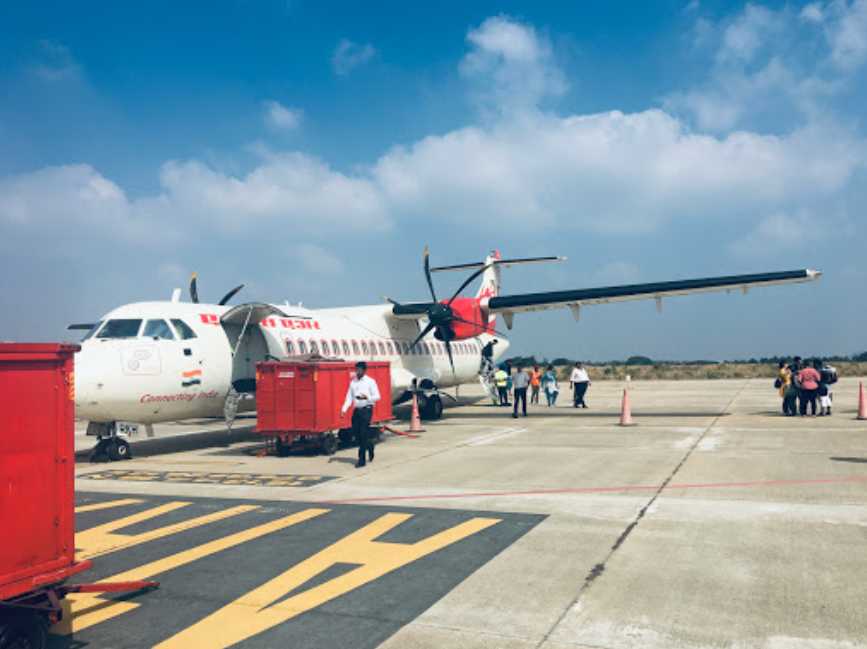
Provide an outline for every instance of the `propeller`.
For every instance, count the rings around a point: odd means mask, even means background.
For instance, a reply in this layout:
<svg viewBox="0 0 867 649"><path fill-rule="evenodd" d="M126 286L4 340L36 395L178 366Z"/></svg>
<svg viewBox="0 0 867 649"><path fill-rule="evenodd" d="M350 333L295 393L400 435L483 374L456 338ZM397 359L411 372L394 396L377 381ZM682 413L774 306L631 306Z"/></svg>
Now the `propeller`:
<svg viewBox="0 0 867 649"><path fill-rule="evenodd" d="M433 330L436 337L444 342L453 375L455 371L451 341L454 337L453 323L463 323L476 327L480 324L463 319L455 313L451 306L454 301L464 290L468 286L488 269L492 264L483 265L467 278L447 301L443 302L438 301L431 275L429 247L425 246L423 254L423 269L432 300L430 303L414 305L403 305L394 300L387 298L400 312L407 314L425 314L429 322L412 343L410 347L414 349L419 342Z"/></svg>
<svg viewBox="0 0 867 649"><path fill-rule="evenodd" d="M197 284L197 274L194 272L191 277L190 281L189 290L191 301L194 303L199 303L199 298ZM221 306L227 304L238 292L244 288L245 284L241 284L227 292L217 304Z"/></svg>

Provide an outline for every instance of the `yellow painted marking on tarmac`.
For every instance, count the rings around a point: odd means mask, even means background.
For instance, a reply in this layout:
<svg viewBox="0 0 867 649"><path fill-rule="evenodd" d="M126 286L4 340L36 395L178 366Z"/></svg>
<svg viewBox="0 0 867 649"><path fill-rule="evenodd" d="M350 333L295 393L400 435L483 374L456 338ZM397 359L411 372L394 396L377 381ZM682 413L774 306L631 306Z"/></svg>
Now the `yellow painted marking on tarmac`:
<svg viewBox="0 0 867 649"><path fill-rule="evenodd" d="M77 534L75 539L78 560L90 558L122 548L126 548L248 512L260 508L256 505L241 505L136 534L119 534L115 531L188 506L190 502L170 502L147 510L94 527Z"/></svg>
<svg viewBox="0 0 867 649"><path fill-rule="evenodd" d="M105 582L134 581L151 579L161 574L230 548L328 513L329 509L310 508L203 544L112 576L100 581ZM111 619L136 608L139 604L127 601L104 599L93 593L69 594L65 601L65 610L62 622L51 629L54 634L67 635Z"/></svg>
<svg viewBox="0 0 867 649"><path fill-rule="evenodd" d="M355 589L401 567L498 523L501 519L475 518L412 544L381 542L374 540L412 517L412 514L388 513L316 554L158 645L158 649L170 649L194 647L220 648L232 646ZM338 563L359 565L348 572L282 601L278 600Z"/></svg>
<svg viewBox="0 0 867 649"><path fill-rule="evenodd" d="M142 500L129 498L131 499L121 499L110 501L75 507L75 513L82 513L107 509L142 503Z"/></svg>

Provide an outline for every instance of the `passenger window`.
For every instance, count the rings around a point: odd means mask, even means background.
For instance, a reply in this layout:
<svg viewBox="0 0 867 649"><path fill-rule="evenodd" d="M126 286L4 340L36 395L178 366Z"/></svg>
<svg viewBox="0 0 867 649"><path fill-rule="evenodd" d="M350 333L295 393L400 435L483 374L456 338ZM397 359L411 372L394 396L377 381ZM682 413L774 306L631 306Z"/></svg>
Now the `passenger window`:
<svg viewBox="0 0 867 649"><path fill-rule="evenodd" d="M166 340L174 340L175 338L174 334L166 321L162 320L148 320L144 328L143 337Z"/></svg>
<svg viewBox="0 0 867 649"><path fill-rule="evenodd" d="M352 347L354 355L359 356L360 356L360 350L359 346L358 341L354 340L352 342Z"/></svg>
<svg viewBox="0 0 867 649"><path fill-rule="evenodd" d="M323 355L327 356L331 353L330 352L327 341L321 339L320 343L322 352Z"/></svg>
<svg viewBox="0 0 867 649"><path fill-rule="evenodd" d="M299 340L298 343L299 354L303 355L307 354L307 349L306 342L303 340Z"/></svg>
<svg viewBox="0 0 867 649"><path fill-rule="evenodd" d="M378 348L381 355L386 355L387 353L384 343L380 342L378 344Z"/></svg>
<svg viewBox="0 0 867 649"><path fill-rule="evenodd" d="M315 340L311 340L309 344L310 353L313 354L318 354L319 352L318 346L316 341Z"/></svg>
<svg viewBox="0 0 867 649"><path fill-rule="evenodd" d="M365 357L369 356L369 349L368 344L366 341L362 341L361 345L363 354Z"/></svg>
<svg viewBox="0 0 867 649"><path fill-rule="evenodd" d="M107 321L96 337L106 339L112 339L133 338L137 337L142 323L142 319L117 319Z"/></svg>
<svg viewBox="0 0 867 649"><path fill-rule="evenodd" d="M344 355L348 357L351 354L349 345L347 341L343 340L342 343L342 347Z"/></svg>
<svg viewBox="0 0 867 649"><path fill-rule="evenodd" d="M180 338L183 340L193 339L197 337L195 333L183 320L177 319L172 319L171 322L174 326Z"/></svg>
<svg viewBox="0 0 867 649"><path fill-rule="evenodd" d="M295 354L295 349L294 344L292 340L286 339L286 345L287 353L290 357L291 356Z"/></svg>
<svg viewBox="0 0 867 649"><path fill-rule="evenodd" d="M332 340L331 343L332 355L336 357L340 355L340 349L339 344L337 340Z"/></svg>

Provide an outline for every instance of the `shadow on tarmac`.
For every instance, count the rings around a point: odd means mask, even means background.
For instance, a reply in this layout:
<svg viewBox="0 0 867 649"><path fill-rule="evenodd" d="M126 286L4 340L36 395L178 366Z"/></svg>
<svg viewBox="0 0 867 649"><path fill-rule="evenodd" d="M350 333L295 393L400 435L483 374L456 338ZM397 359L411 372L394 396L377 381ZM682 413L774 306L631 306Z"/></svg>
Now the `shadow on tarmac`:
<svg viewBox="0 0 867 649"><path fill-rule="evenodd" d="M619 411L595 411L589 412L584 409L562 408L542 408L528 411L530 417L538 418L545 417L578 418L616 418L620 416ZM689 418L723 417L732 415L731 413L714 411L678 412L645 412L633 410L633 417L656 417ZM512 407L491 406L491 412L480 413L476 412L471 413L451 412L443 416L444 420L456 418L462 418L511 417Z"/></svg>
<svg viewBox="0 0 867 649"><path fill-rule="evenodd" d="M858 463L867 464L867 458L851 457L832 457L828 458L832 461L839 462Z"/></svg>

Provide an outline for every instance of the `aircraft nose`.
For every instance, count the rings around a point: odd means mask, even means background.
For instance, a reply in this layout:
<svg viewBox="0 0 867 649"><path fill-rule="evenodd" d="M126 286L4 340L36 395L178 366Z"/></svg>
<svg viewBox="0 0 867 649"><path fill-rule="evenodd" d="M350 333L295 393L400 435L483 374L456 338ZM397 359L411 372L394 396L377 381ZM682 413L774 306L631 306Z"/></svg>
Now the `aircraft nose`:
<svg viewBox="0 0 867 649"><path fill-rule="evenodd" d="M81 350L75 355L75 397L76 417L89 420L99 420L103 414L106 391L106 384L110 379L109 375L113 365L103 350L96 349L91 345L83 345Z"/></svg>

